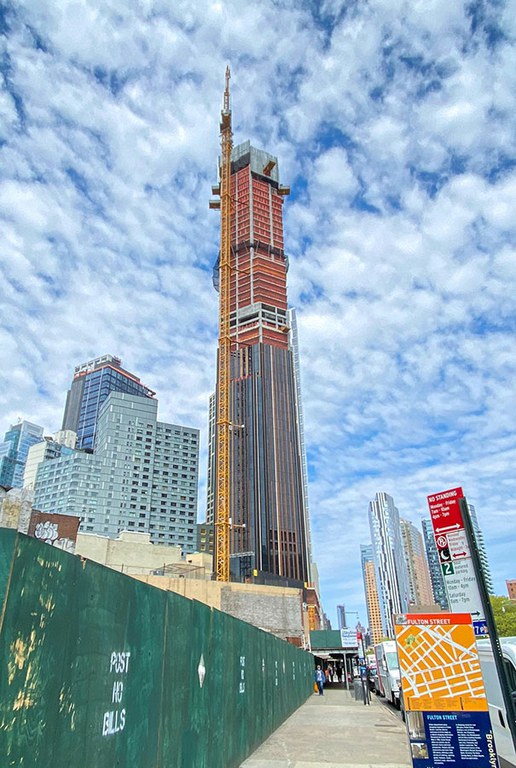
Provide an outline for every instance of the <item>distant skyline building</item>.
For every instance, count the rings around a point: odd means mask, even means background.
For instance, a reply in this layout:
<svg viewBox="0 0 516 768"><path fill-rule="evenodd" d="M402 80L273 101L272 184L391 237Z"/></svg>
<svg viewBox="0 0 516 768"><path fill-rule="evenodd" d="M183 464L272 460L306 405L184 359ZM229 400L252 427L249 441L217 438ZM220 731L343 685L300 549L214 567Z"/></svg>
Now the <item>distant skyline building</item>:
<svg viewBox="0 0 516 768"><path fill-rule="evenodd" d="M24 420L14 425L5 433L4 440L0 445L0 485L7 487L14 487L19 488L23 486L23 479L28 452L31 446L39 442L43 439L44 428L40 426Z"/></svg>
<svg viewBox="0 0 516 768"><path fill-rule="evenodd" d="M416 606L431 606L434 602L432 587L428 565L425 554L425 550L422 536L418 529L409 521L404 519L400 519L401 530L407 568L409 578L410 596L410 602Z"/></svg>
<svg viewBox="0 0 516 768"><path fill-rule="evenodd" d="M345 605L337 605L337 614L338 630L342 629L347 628Z"/></svg>
<svg viewBox="0 0 516 768"><path fill-rule="evenodd" d="M232 365L230 387L232 433L231 440L231 570L234 578L244 578L254 572L303 582L311 581L311 556L299 377L295 333L295 317L288 311L286 282L288 261L284 248L282 212L284 196L290 191L280 184L277 157L255 148L248 141L232 149L231 195L234 205L231 227L231 297L230 316ZM214 285L218 290L218 261L214 270ZM213 500L208 490L209 510Z"/></svg>
<svg viewBox="0 0 516 768"><path fill-rule="evenodd" d="M429 569L431 583L434 601L439 604L442 610L449 610L449 605L441 565L435 540L433 525L430 519L422 519L422 525L423 537Z"/></svg>
<svg viewBox="0 0 516 768"><path fill-rule="evenodd" d="M392 497L384 492L379 492L369 504L369 519L379 601L382 620L383 635L394 638L393 614L403 613L407 612L410 599L410 588L402 538L399 513Z"/></svg>
<svg viewBox="0 0 516 768"><path fill-rule="evenodd" d="M469 510L474 534L477 546L488 593L494 595L494 590L490 568L485 545L483 533L479 525L476 512L475 506L468 501L467 502L468 508Z"/></svg>
<svg viewBox="0 0 516 768"><path fill-rule="evenodd" d="M310 570L313 556L312 550L311 527L309 505L308 478L308 472L304 428L304 414L302 400L302 395L301 376L299 354L299 341L296 311L294 307L287 309L287 325L289 329L288 340L293 359L294 367L296 422L300 455L302 480L304 524L306 532L306 538L308 553L308 564ZM313 576L309 576L312 582Z"/></svg>
<svg viewBox="0 0 516 768"><path fill-rule="evenodd" d="M376 571L373 553L373 546L370 544L360 546L362 571L369 628L370 642L374 645L380 642L384 634L382 623L382 617L379 600L376 576Z"/></svg>
<svg viewBox="0 0 516 768"><path fill-rule="evenodd" d="M122 362L120 358L107 354L75 367L73 380L67 395L62 426L62 430L71 430L77 434L77 448L93 450L98 417L102 406L110 392L122 392L143 397L151 398L155 397L155 392L142 384L138 377L122 368Z"/></svg>
<svg viewBox="0 0 516 768"><path fill-rule="evenodd" d="M152 398L111 391L100 411L94 452L75 451L68 455L44 461L38 467L34 492L34 506L42 511L81 516L81 531L95 533L114 538L123 530L149 533L153 543L181 546L186 553L197 549L197 500L199 445L199 430L183 426L157 421L158 401Z"/></svg>

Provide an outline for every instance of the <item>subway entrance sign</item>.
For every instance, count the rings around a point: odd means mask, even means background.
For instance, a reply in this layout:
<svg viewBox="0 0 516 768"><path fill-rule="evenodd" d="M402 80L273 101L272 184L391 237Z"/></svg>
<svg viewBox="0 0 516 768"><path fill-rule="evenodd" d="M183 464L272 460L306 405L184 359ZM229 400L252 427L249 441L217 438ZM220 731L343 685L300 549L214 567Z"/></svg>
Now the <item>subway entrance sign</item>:
<svg viewBox="0 0 516 768"><path fill-rule="evenodd" d="M407 726L413 768L498 768L498 762L472 622L469 614L442 614L403 614L395 616L395 631Z"/></svg>

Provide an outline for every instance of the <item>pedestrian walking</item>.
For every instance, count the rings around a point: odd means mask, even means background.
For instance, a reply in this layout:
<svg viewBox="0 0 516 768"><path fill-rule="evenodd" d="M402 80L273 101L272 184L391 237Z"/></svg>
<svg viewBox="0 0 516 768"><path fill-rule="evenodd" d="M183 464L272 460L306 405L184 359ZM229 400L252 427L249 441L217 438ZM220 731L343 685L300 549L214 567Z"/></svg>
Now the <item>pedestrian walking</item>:
<svg viewBox="0 0 516 768"><path fill-rule="evenodd" d="M325 675L323 670L322 670L320 665L317 665L315 672L314 678L318 688L319 694L321 697L324 693L324 687Z"/></svg>

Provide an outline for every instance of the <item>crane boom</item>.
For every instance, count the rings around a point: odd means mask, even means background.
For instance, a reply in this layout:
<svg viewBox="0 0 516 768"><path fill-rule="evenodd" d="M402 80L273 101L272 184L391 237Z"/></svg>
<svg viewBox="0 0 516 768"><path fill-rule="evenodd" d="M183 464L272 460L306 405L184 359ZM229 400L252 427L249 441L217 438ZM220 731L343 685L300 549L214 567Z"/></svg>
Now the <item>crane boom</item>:
<svg viewBox="0 0 516 768"><path fill-rule="evenodd" d="M230 77L230 70L228 65L225 75L225 88L220 127L221 147L220 182L220 199L221 221L219 293L220 297L219 324L219 348L217 378L216 501L215 528L215 574L218 581L229 582L230 576L230 376L231 354L230 325L231 230L231 157L233 140L231 120L229 81Z"/></svg>

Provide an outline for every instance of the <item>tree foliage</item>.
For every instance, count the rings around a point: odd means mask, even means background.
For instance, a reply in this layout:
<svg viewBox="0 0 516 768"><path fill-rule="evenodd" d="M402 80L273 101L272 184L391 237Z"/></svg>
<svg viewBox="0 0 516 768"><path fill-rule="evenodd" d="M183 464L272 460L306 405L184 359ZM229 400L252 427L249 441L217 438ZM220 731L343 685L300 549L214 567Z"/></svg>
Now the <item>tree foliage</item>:
<svg viewBox="0 0 516 768"><path fill-rule="evenodd" d="M491 596L490 599L497 629L500 637L516 636L516 601L503 596Z"/></svg>

